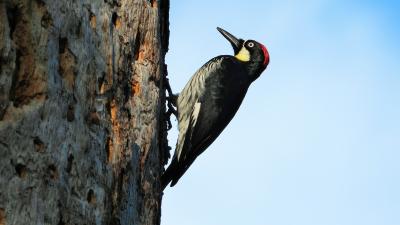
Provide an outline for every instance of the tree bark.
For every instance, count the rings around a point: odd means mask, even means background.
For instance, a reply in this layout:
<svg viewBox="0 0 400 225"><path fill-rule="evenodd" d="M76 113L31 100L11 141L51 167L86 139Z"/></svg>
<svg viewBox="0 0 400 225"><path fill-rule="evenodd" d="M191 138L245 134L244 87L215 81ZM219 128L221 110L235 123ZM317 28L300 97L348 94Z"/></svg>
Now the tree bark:
<svg viewBox="0 0 400 225"><path fill-rule="evenodd" d="M164 76L166 76L165 55L168 48L168 20L169 0L0 0L0 203L0 225L45 224L67 225L72 224L160 224L161 195L159 179L168 156L168 145L166 137Z"/></svg>

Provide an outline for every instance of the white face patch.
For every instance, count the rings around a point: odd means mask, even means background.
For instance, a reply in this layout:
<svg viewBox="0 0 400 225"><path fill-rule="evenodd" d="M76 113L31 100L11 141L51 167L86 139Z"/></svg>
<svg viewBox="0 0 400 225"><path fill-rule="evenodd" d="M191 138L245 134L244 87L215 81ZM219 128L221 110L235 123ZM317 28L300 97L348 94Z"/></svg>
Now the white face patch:
<svg viewBox="0 0 400 225"><path fill-rule="evenodd" d="M250 53L243 45L241 49L238 53L238 54L235 55L235 57L241 61L247 62L250 61Z"/></svg>

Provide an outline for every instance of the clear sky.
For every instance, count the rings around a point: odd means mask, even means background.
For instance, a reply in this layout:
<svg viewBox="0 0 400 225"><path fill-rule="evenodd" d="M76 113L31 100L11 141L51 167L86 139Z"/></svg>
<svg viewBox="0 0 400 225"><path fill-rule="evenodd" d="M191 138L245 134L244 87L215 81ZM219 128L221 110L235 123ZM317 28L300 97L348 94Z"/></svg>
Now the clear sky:
<svg viewBox="0 0 400 225"><path fill-rule="evenodd" d="M175 92L179 92L196 70L212 57L223 54L232 54L232 47L214 28L220 26L238 37L257 40L267 46L271 60L268 68L252 85L236 116L220 136L194 163L174 188L167 188L163 197L162 225L400 225L400 1L273 1L195 0L177 1L171 0L170 17L170 47L167 58L170 81ZM176 124L170 133L170 146L175 146L177 131Z"/></svg>

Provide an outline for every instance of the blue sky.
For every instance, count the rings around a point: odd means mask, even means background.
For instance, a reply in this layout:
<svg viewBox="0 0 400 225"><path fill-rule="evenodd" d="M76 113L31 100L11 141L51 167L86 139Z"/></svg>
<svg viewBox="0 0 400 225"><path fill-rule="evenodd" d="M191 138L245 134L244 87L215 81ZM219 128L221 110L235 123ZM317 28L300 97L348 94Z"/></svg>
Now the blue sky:
<svg viewBox="0 0 400 225"><path fill-rule="evenodd" d="M171 1L170 13L170 50L166 56L171 84L175 92L179 92L196 70L212 57L223 54L232 54L231 46L214 28L220 26L238 37L257 40L267 46L271 58L269 67L251 87L238 113L218 139L195 162L175 187L166 189L163 200L161 225L244 225L400 225L400 12L400 2L390 1L279 1L255 0L251 1ZM170 131L170 145L174 147L177 134L176 126Z"/></svg>

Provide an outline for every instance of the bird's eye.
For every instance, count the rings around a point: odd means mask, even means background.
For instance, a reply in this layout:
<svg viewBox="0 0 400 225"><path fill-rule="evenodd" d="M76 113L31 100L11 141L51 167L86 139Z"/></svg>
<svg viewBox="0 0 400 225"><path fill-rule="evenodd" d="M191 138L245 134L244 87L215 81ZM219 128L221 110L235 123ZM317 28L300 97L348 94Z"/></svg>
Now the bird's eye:
<svg viewBox="0 0 400 225"><path fill-rule="evenodd" d="M249 42L248 45L248 47L252 48L253 46L254 48L254 43L253 42Z"/></svg>

